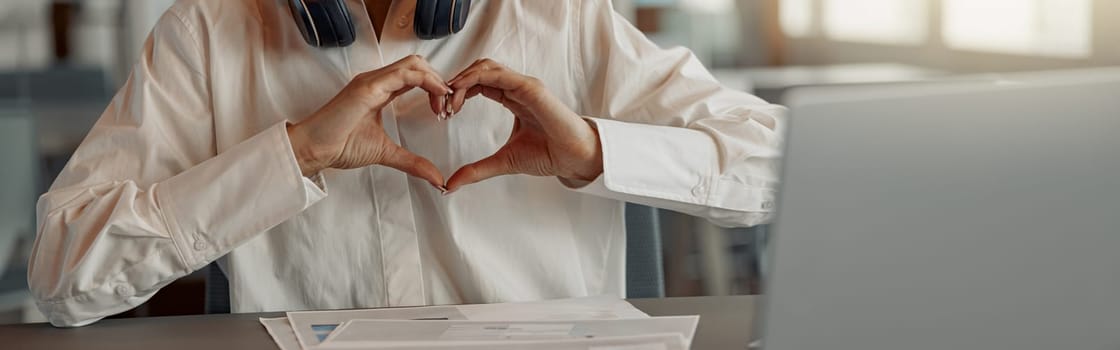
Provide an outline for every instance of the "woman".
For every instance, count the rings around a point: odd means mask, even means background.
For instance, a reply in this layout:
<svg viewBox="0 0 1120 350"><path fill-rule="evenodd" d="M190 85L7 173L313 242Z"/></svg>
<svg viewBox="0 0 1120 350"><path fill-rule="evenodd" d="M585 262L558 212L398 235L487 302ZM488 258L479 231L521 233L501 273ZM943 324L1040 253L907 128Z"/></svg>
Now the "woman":
<svg viewBox="0 0 1120 350"><path fill-rule="evenodd" d="M180 0L157 23L131 76L38 206L39 232L29 274L31 288L41 310L55 326L80 326L136 306L172 281L217 260L229 279L233 312L496 302L624 293L623 200L699 215L725 226L750 226L767 220L775 191L783 108L720 86L686 49L660 50L612 10L607 0L529 1L476 1L463 31L439 40L419 40L411 27L416 1L346 1L358 37L349 47L322 49L306 45L288 8L273 0Z"/></svg>

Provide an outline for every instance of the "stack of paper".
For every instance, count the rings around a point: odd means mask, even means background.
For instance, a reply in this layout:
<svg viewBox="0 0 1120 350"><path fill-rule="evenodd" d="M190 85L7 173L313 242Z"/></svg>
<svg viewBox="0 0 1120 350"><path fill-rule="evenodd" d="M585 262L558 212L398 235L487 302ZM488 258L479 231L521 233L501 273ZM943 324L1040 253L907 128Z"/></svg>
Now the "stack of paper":
<svg viewBox="0 0 1120 350"><path fill-rule="evenodd" d="M341 349L469 349L600 350L667 350L688 349L698 321L698 316L650 317L618 297L603 296L536 302L356 310L288 312L287 317L259 319L282 350Z"/></svg>

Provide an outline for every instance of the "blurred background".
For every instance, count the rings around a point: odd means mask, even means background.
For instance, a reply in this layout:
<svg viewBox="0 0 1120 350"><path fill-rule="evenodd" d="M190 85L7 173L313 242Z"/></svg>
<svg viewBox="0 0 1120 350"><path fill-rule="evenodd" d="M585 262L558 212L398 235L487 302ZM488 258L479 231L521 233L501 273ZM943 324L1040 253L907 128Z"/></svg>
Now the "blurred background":
<svg viewBox="0 0 1120 350"><path fill-rule="evenodd" d="M795 86L933 80L1024 71L1120 65L1120 1L1102 0L614 0L616 9L661 46L684 46L693 50L723 84L781 103L784 91ZM41 321L26 289L26 263L35 234L34 207L37 196L47 188L126 77L151 26L174 0L0 0L0 275L0 323ZM681 214L629 205L628 293L633 297L759 294L759 275L765 268L766 227L726 230ZM206 305L207 274L203 270L162 289L151 301L119 317L202 313Z"/></svg>

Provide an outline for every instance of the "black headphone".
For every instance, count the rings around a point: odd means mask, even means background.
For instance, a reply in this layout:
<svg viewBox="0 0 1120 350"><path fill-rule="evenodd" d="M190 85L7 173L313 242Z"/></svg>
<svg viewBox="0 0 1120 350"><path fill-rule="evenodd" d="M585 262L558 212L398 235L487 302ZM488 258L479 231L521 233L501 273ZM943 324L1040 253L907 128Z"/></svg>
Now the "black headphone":
<svg viewBox="0 0 1120 350"><path fill-rule="evenodd" d="M344 0L289 0L288 4L295 21L307 43L316 47L344 47L353 43L356 38L355 30L349 10ZM417 37L427 40L440 38L459 32L466 23L472 0L417 0L414 19L414 27Z"/></svg>

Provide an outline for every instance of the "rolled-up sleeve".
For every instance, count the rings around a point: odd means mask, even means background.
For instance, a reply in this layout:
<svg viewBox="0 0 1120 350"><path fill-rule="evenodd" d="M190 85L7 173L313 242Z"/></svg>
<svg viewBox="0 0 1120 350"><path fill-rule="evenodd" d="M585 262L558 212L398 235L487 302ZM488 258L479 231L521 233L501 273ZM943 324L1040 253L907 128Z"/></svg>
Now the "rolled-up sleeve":
<svg viewBox="0 0 1120 350"><path fill-rule="evenodd" d="M703 217L721 226L750 226L766 222L771 216L776 194L786 109L744 92L727 88L718 83L689 50L681 48L661 49L610 8L610 1L579 1L579 27L582 33L578 36L575 63L580 69L576 78L585 82L582 111L599 131L603 155L603 175L591 183L574 185L576 191L673 210Z"/></svg>
<svg viewBox="0 0 1120 350"><path fill-rule="evenodd" d="M174 6L157 23L133 72L47 193L40 198L37 207L38 230L28 275L31 291L41 311L55 326L82 326L141 304L165 285L208 264L249 239L295 215L327 195L322 185L302 176L288 138L285 123L279 123L222 152L216 152L205 59L205 40Z"/></svg>

